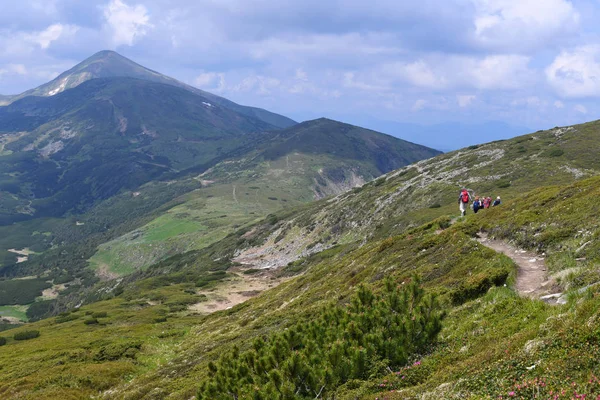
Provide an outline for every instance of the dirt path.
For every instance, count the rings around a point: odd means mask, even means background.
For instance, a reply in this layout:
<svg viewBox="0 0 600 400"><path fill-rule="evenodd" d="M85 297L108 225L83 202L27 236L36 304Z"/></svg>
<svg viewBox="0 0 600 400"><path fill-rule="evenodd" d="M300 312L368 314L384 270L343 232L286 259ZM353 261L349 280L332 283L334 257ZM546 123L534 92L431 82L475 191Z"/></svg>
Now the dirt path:
<svg viewBox="0 0 600 400"><path fill-rule="evenodd" d="M517 264L518 268L516 284L516 290L522 296L533 298L541 298L550 303L556 303L556 295L549 295L549 291L552 286L551 282L547 278L547 269L545 263L544 257L529 251L519 249L511 245L504 241L489 238L486 233L480 233L477 240L485 246L498 252L502 253L510 258Z"/></svg>

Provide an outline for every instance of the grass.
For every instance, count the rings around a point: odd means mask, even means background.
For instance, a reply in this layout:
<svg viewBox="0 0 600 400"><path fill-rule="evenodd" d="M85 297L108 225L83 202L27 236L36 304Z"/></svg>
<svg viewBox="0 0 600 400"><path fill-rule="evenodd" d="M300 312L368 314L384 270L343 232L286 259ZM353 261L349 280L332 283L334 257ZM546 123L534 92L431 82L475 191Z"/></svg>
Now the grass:
<svg viewBox="0 0 600 400"><path fill-rule="evenodd" d="M29 395L44 398L93 395L108 389L121 398L191 398L207 374L207 363L235 345L246 349L254 338L276 332L321 313L329 302L346 303L359 283L368 283L377 289L388 276L401 285L418 272L426 290L439 295L448 313L438 342L390 376L380 375L339 388L339 398L498 398L514 392L531 399L529 388L546 392L576 389L589 395L599 394L593 386L600 371L594 355L598 350L600 304L597 285L579 294L576 289L599 282L599 208L600 178L593 178L567 186L542 187L524 195L526 187L553 180L550 175L539 175L551 167L557 182L572 180L573 172L558 172L574 151L560 138L552 131L485 146L419 164L429 172L417 176L412 166L382 184L380 180L336 199L277 213L267 221L239 230L200 250L167 258L140 275L140 281L125 281L117 297L84 306L80 318L58 324L52 319L28 325L42 334L30 343L8 342L0 355L0 365L6 365L0 378L0 394ZM231 256L239 249L263 246L281 255L294 240L319 248L315 243L330 243L328 250L300 258L289 266L290 275L301 272L284 283L233 308L205 316L194 315L186 306L202 300L194 291L199 274L229 269ZM569 303L552 308L541 302L517 297L512 289L516 266L507 258L473 241L473 235L481 230L523 246L545 252L553 273L578 267L560 282L560 290L569 291ZM457 215L455 181L436 180L445 172L460 168L462 156L475 165L485 161L499 145L504 156L473 171L472 179L510 172L511 177L476 181L478 193L502 194L504 205L469 217L449 227L451 215ZM566 151L545 165L530 156L558 144ZM95 325L84 325L85 312L107 312ZM500 189L495 181L508 178L512 185ZM120 354L118 360L107 360L103 354ZM265 192L265 198L283 196ZM288 231L276 244L274 238ZM596 129L594 124L579 129ZM427 207L438 202L441 208ZM227 278L218 285L228 285Z"/></svg>
<svg viewBox="0 0 600 400"><path fill-rule="evenodd" d="M0 306L0 317L11 317L16 318L21 321L27 321L28 319L26 314L27 306L17 305L19 306Z"/></svg>
<svg viewBox="0 0 600 400"><path fill-rule="evenodd" d="M249 166L242 162L237 165L229 163L216 166L210 174L204 178L214 180L214 182L185 196L184 203L172 208L141 228L101 245L96 254L89 259L92 268L96 270L102 266L108 266L111 273L124 275L146 267L171 255L193 250L198 250L217 242L241 227L257 222L269 214L313 200L314 194L308 189L313 182L307 172L309 166L318 163L322 165L329 165L343 161L317 155L294 154L283 158Z"/></svg>

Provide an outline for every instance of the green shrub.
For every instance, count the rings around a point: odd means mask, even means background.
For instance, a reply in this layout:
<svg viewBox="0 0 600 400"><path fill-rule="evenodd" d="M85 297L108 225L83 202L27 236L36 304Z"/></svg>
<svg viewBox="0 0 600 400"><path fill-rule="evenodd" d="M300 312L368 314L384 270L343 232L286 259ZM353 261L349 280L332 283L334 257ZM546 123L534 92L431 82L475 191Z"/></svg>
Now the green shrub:
<svg viewBox="0 0 600 400"><path fill-rule="evenodd" d="M511 185L510 181L506 180L500 180L499 182L498 180L497 187L500 188L507 188L511 186Z"/></svg>
<svg viewBox="0 0 600 400"><path fill-rule="evenodd" d="M509 272L507 269L501 268L500 269L491 274L487 273L482 273L471 276L464 280L457 289L450 293L450 298L455 305L461 304L469 300L474 299L486 293L493 286L499 286L504 284L508 278Z"/></svg>
<svg viewBox="0 0 600 400"><path fill-rule="evenodd" d="M94 357L94 361L113 361L118 360L122 358L135 358L137 354L141 350L142 343L136 341L134 342L116 343L104 346L101 347Z"/></svg>
<svg viewBox="0 0 600 400"><path fill-rule="evenodd" d="M59 324L75 320L81 317L79 316L81 315L73 314L67 314L65 315L61 315L57 317L56 316L55 322Z"/></svg>
<svg viewBox="0 0 600 400"><path fill-rule="evenodd" d="M157 323L163 323L167 321L167 317L163 316L159 317L154 318L154 322Z"/></svg>
<svg viewBox="0 0 600 400"><path fill-rule="evenodd" d="M29 331L25 331L19 332L13 335L14 340L27 340L39 337L40 336L40 332L36 330L27 330Z"/></svg>
<svg viewBox="0 0 600 400"><path fill-rule="evenodd" d="M246 270L245 271L244 269L243 274L250 275L255 274L261 272L261 269L251 268Z"/></svg>
<svg viewBox="0 0 600 400"><path fill-rule="evenodd" d="M293 398L332 398L337 388L352 380L364 380L384 374L386 370L407 364L410 357L425 350L435 339L440 330L443 313L434 296L426 295L416 279L404 287L388 278L383 294L376 294L364 286L360 286L347 307L329 306L309 322L297 323L284 331L272 334L268 337L255 339L250 349L242 353L236 345L233 350L222 355L218 362L210 362L208 366L208 379L203 382L198 393L198 399L252 398L258 399Z"/></svg>
<svg viewBox="0 0 600 400"><path fill-rule="evenodd" d="M2 346L6 344L7 340L5 337L0 337L0 346Z"/></svg>
<svg viewBox="0 0 600 400"><path fill-rule="evenodd" d="M84 320L84 324L87 325L92 325L97 324L100 322L95 318L88 318Z"/></svg>
<svg viewBox="0 0 600 400"><path fill-rule="evenodd" d="M556 148L557 149L553 149L547 152L546 155L549 157L558 157L563 155L564 154L564 150Z"/></svg>
<svg viewBox="0 0 600 400"><path fill-rule="evenodd" d="M437 203L434 203L430 205L429 208L432 209L441 208L441 204Z"/></svg>
<svg viewBox="0 0 600 400"><path fill-rule="evenodd" d="M93 318L106 318L107 316L107 312L95 312L91 314L92 319Z"/></svg>

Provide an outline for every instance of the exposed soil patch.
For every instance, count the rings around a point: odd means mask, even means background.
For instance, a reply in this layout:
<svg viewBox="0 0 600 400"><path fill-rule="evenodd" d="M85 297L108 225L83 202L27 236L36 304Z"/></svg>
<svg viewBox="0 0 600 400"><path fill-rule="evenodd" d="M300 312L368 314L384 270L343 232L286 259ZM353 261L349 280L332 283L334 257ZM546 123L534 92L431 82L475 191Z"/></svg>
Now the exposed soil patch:
<svg viewBox="0 0 600 400"><path fill-rule="evenodd" d="M109 265L104 263L100 263L99 262L98 267L96 270L96 275L102 280L111 280L115 279L119 277L119 275L111 271Z"/></svg>
<svg viewBox="0 0 600 400"><path fill-rule="evenodd" d="M21 263L27 261L29 256L35 253L28 248L25 248L21 250L13 249L8 249L7 251L18 255L17 259L17 263Z"/></svg>
<svg viewBox="0 0 600 400"><path fill-rule="evenodd" d="M66 288L65 284L56 284L49 288L42 291L42 298L45 300L49 300L57 298L59 294L59 292L65 290Z"/></svg>
<svg viewBox="0 0 600 400"><path fill-rule="evenodd" d="M237 267L229 270L228 272L235 276L231 281L224 282L212 289L198 291L198 294L202 294L207 296L208 300L189 306L190 310L203 313L210 313L231 308L236 305L244 302L249 299L258 295L264 291L275 287L289 278L276 278L271 270L262 270L261 272L250 275L242 273L249 268L243 268Z"/></svg>

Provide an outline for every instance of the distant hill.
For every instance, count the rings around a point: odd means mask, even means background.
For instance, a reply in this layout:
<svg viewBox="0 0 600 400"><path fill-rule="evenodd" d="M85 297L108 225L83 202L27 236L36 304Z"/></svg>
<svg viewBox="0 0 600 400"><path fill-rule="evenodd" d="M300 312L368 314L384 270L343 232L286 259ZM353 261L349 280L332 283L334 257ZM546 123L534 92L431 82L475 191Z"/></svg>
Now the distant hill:
<svg viewBox="0 0 600 400"><path fill-rule="evenodd" d="M77 86L89 80L100 78L129 77L170 85L185 89L208 99L212 103L228 108L242 114L256 118L273 126L283 128L294 125L295 121L283 116L259 108L243 106L213 94L206 92L144 67L128 59L113 51L105 50L97 53L68 70L51 81L36 88L27 91L19 95L4 99L4 102L17 100L29 96L52 96ZM3 100L0 96L0 106Z"/></svg>
<svg viewBox="0 0 600 400"><path fill-rule="evenodd" d="M389 171L414 161L439 154L434 150L397 139L388 135L327 119L319 119L301 123L285 130L249 134L249 144L235 151L237 156L226 158L195 178L204 184L202 188L189 194L185 202L165 211L149 223L100 246L91 261L95 267L106 266L117 275L145 268L170 255L203 248L233 232L236 226L248 224L270 213L341 193L359 186ZM215 215L221 216L217 221Z"/></svg>
<svg viewBox="0 0 600 400"><path fill-rule="evenodd" d="M208 245L243 224L251 223L272 212L349 190L393 169L439 152L372 131L329 120L310 121L280 130L278 125L268 123L256 109L238 108L225 100L182 84L132 62L114 52L101 52L62 74L55 80L14 98L10 104L0 107L0 266L5 274L12 276L48 270L48 265L69 269L88 285L93 279L85 279L87 261L97 250L97 246L123 236L128 247L131 233L142 226L152 244L138 253L127 247L121 272L143 267L166 256ZM36 255L17 265L18 256L9 249L31 248ZM123 247L116 246L110 252L110 260ZM184 211L171 214L175 204L179 204ZM69 251L60 251L61 246L71 246Z"/></svg>
<svg viewBox="0 0 600 400"><path fill-rule="evenodd" d="M123 188L134 188L144 183L193 166L208 165L244 143L246 134L276 128L260 120L238 113L191 92L174 86L131 78L104 78L87 81L74 88L49 97L26 97L0 108L0 132L6 133L2 136L3 150L0 166L3 172L0 187L13 193L30 210L19 212L39 216L59 216L70 210L84 211L89 205L113 195ZM13 212L9 211L4 223L8 223Z"/></svg>

